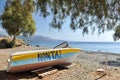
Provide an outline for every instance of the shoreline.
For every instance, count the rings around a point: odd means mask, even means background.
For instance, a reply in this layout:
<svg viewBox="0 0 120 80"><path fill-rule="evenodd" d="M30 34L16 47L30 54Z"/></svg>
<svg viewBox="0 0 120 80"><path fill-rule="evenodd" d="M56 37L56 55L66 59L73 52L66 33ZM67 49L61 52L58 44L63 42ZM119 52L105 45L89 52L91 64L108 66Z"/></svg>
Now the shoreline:
<svg viewBox="0 0 120 80"><path fill-rule="evenodd" d="M95 80L99 75L95 73L96 71L96 69L101 69L99 68L105 69L105 63L106 53L107 55L107 65L110 75L107 75L100 80L109 80L109 77L112 80L119 80L120 78L120 60L116 60L119 59L120 59L120 54L117 54L105 52L89 51L87 51L81 50L77 55L76 59L74 60L73 64L75 64L75 66L70 68L66 70L64 70L58 71L58 72L51 75L47 76L41 80L49 80L47 79L52 80ZM1 63L0 70L0 79L7 80L7 79L10 80L16 80L20 79L27 80L38 80L37 77L38 76L29 72L18 73L14 74L10 74L6 73L7 63L7 59L8 59L10 54L14 52L18 51L35 50L44 49L46 48L31 46L27 46L23 45L25 46L15 47L17 48L5 49L0 49L0 65Z"/></svg>
<svg viewBox="0 0 120 80"><path fill-rule="evenodd" d="M120 56L120 53L108 52L96 51L91 51L81 50L84 51L89 54L92 54L90 53L95 54L93 53L102 54L111 55L115 55Z"/></svg>

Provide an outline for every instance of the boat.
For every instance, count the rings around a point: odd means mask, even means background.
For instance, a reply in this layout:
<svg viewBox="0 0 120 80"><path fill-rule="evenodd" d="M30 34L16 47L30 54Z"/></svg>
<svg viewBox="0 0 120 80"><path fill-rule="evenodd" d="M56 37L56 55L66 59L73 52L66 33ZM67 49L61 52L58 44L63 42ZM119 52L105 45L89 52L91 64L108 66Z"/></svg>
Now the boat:
<svg viewBox="0 0 120 80"><path fill-rule="evenodd" d="M9 60L8 58L8 63L7 72L12 73L20 72L29 71L36 70L41 68L50 67L48 66L63 65L70 64L75 60L73 59L77 56L75 55L81 50L78 48L71 48L65 47L67 48L58 48L52 49L38 50L28 51L16 52L10 55Z"/></svg>

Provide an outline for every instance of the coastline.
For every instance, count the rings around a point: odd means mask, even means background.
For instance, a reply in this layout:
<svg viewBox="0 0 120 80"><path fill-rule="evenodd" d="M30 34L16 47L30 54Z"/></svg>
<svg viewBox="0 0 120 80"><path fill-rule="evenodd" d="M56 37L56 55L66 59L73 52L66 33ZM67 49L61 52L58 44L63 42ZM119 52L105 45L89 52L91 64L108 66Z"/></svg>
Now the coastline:
<svg viewBox="0 0 120 80"><path fill-rule="evenodd" d="M108 74L100 79L103 80L108 80L110 77L110 80L119 80L120 78L120 54L111 53L103 52L86 51L80 51L77 56L74 62L72 63L76 65L75 66L70 68L66 70L64 70L58 71L58 72L48 76L45 77L41 80L49 80L47 79L52 80L94 80L100 76L101 75L99 75L95 73L97 69L101 69L99 68L105 69L106 65L105 64L106 54L107 56L107 68L109 72L109 76ZM19 47L8 49L0 49L0 65L1 63L0 70L0 79L5 80L17 80L21 79L26 80L38 80L36 75L31 73L25 72L21 73L11 74L6 73L7 63L7 59L8 59L10 54L14 52L18 51L35 50L44 49L46 48L31 46L26 46L24 45Z"/></svg>

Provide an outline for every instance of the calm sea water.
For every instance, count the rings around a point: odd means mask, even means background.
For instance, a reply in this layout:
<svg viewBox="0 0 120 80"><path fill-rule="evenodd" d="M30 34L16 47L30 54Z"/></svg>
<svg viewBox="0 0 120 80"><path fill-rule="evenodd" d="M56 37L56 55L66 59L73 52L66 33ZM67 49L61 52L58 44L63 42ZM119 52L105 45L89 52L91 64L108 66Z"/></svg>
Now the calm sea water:
<svg viewBox="0 0 120 80"><path fill-rule="evenodd" d="M71 47L80 48L83 50L92 51L96 51L107 52L116 53L120 54L120 42L68 42ZM41 42L27 42L27 44L35 45L39 45L43 47L52 48L56 46L57 45L63 41L44 41L46 42L43 41Z"/></svg>
<svg viewBox="0 0 120 80"><path fill-rule="evenodd" d="M116 42L70 42L70 45L74 47L78 47L84 50L91 51L96 51L107 52L116 53L120 54L120 43Z"/></svg>

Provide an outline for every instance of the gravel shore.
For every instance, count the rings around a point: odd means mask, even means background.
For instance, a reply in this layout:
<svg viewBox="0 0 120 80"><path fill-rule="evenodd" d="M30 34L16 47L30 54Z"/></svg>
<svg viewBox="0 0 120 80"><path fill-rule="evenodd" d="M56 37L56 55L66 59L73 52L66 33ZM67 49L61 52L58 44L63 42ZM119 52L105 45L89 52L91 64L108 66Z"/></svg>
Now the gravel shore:
<svg viewBox="0 0 120 80"><path fill-rule="evenodd" d="M11 49L1 49L0 52L0 80L96 80L94 79L99 80L97 79L102 80L120 80L120 54L116 54L100 52L83 51L81 51L78 53L76 58L74 62L73 63L74 66L70 67L69 69L65 69L58 71L55 73L42 78L41 79L37 77L37 75L32 73L26 72L14 74L10 74L6 73L6 70L5 72L7 65L7 60L10 54L11 53L17 51L31 50L40 49L40 47L34 47L22 46L22 47ZM100 71L100 73L96 71L98 69L104 69L106 74L104 75ZM107 61L107 66L106 64Z"/></svg>
<svg viewBox="0 0 120 80"><path fill-rule="evenodd" d="M120 54L105 53L101 52L94 52L86 51L82 51L78 53L78 55L73 64L77 64L75 66L68 69L69 70L64 70L57 73L53 75L50 75L53 77L49 77L49 76L45 78L42 79L44 80L49 80L47 79L54 80L96 80L94 79L98 80L100 78L100 80L120 80L120 60L117 60L120 58ZM106 73L106 75L102 77L101 76L104 74L97 73L96 69L97 70L98 69L104 69ZM105 63L107 57L107 66Z"/></svg>

